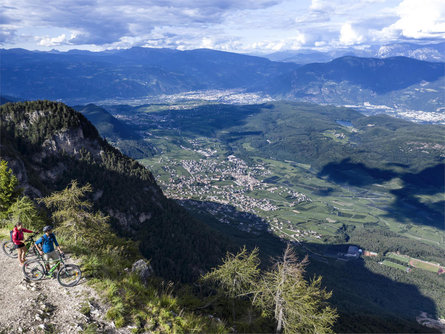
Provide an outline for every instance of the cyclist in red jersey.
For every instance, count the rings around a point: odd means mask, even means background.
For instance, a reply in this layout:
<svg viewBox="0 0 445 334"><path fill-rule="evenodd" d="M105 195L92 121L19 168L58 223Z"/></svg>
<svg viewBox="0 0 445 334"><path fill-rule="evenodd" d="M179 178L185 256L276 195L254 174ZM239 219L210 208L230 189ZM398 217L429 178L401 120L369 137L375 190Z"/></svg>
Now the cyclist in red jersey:
<svg viewBox="0 0 445 334"><path fill-rule="evenodd" d="M24 266L23 265L25 261L26 250L24 242L24 232L27 233L34 233L33 231L29 230L23 228L21 222L18 222L14 228L13 230L12 237L13 243L16 245L18 254L18 258L20 266Z"/></svg>

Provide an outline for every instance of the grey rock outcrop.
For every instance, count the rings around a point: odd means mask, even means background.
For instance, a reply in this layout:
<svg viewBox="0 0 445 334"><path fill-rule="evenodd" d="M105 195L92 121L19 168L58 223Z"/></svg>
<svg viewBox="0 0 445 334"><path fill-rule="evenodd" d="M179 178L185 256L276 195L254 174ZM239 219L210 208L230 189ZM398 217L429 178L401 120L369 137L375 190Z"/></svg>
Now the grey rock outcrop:
<svg viewBox="0 0 445 334"><path fill-rule="evenodd" d="M153 269L149 263L142 259L141 259L137 261L132 265L132 272L137 274L140 278L143 283L146 284L150 276L152 276L154 272Z"/></svg>

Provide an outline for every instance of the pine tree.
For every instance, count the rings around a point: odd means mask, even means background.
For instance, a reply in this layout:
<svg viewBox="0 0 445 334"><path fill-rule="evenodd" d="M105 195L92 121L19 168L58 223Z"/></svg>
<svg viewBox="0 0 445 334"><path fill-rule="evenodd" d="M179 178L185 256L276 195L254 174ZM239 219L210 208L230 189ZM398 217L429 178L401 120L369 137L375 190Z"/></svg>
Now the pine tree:
<svg viewBox="0 0 445 334"><path fill-rule="evenodd" d="M34 203L28 196L24 196L16 200L9 208L8 211L9 215L14 222L21 222L25 227L30 228L39 229L43 228L45 222L42 216Z"/></svg>
<svg viewBox="0 0 445 334"><path fill-rule="evenodd" d="M4 218L6 217L9 207L14 203L21 193L21 191L18 187L18 181L16 177L12 172L12 170L8 168L8 164L5 160L1 160L0 165L0 215Z"/></svg>

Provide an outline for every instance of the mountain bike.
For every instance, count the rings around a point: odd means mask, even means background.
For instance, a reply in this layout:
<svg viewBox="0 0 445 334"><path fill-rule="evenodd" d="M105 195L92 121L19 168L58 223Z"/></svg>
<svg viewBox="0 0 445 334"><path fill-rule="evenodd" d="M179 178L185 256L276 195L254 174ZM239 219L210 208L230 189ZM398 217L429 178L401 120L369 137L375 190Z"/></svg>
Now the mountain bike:
<svg viewBox="0 0 445 334"><path fill-rule="evenodd" d="M57 272L57 279L60 285L67 287L71 287L76 285L80 281L81 277L81 271L79 266L72 264L65 264L65 255L60 253L59 254L59 260L45 261L39 254L37 259L34 259L26 261L23 266L23 272L26 277L31 280L35 281L40 280L44 278L50 278L54 277L56 270L61 267ZM46 264L53 261L51 268L47 271Z"/></svg>
<svg viewBox="0 0 445 334"><path fill-rule="evenodd" d="M35 238L39 233L40 232L36 232L32 234L24 241L26 250L25 256L27 255L36 256L39 254L37 248L35 244ZM4 253L8 256L12 258L17 258L18 255L17 250L17 245L16 245L10 240L3 242L2 247Z"/></svg>

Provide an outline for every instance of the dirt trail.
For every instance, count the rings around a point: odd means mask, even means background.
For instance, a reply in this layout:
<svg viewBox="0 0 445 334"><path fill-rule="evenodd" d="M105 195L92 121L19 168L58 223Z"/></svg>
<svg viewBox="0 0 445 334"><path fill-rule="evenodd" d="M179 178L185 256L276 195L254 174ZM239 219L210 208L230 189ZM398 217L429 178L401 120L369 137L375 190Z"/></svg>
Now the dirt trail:
<svg viewBox="0 0 445 334"><path fill-rule="evenodd" d="M88 328L95 328L98 333L130 333L129 329L116 330L112 324L104 320L105 308L100 302L96 292L90 287L86 285L84 277L76 287L65 288L61 286L56 279L46 279L36 282L25 280L22 270L17 259L10 258L0 252L0 334L19 333L78 333Z"/></svg>

